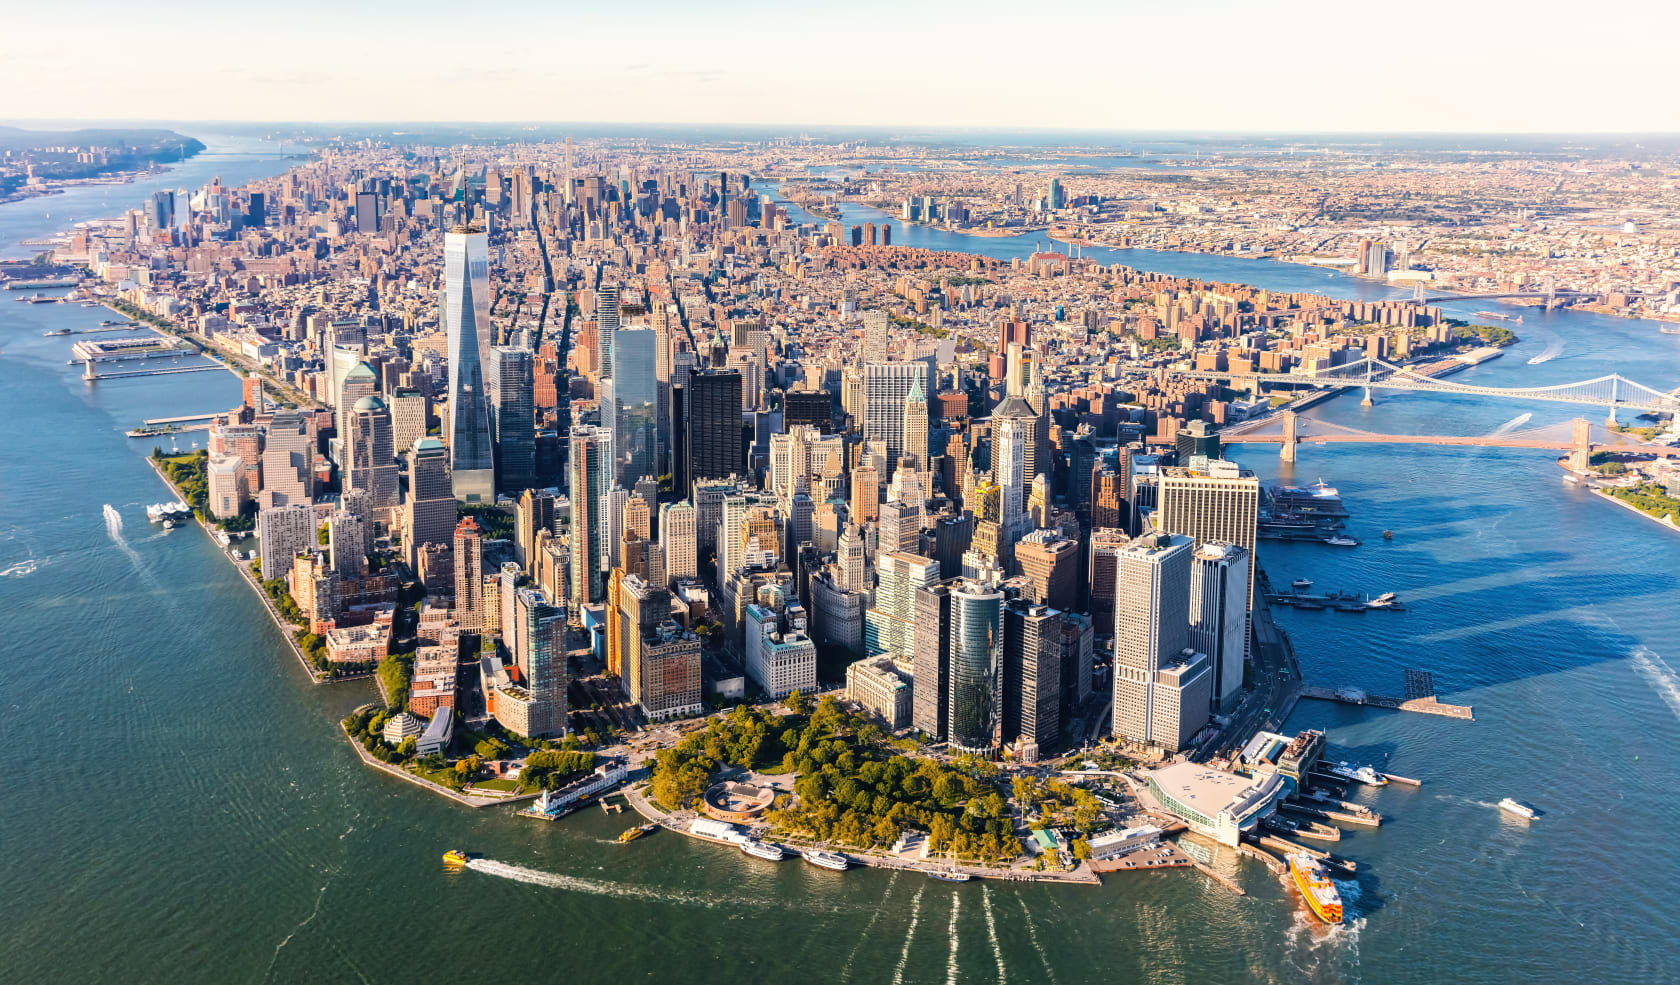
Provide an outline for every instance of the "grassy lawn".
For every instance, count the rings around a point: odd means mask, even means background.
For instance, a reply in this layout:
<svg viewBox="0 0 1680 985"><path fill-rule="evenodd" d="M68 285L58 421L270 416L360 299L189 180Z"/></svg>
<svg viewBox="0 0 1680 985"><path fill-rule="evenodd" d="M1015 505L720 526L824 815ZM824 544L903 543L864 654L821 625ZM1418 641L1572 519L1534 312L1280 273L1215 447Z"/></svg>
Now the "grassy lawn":
<svg viewBox="0 0 1680 985"><path fill-rule="evenodd" d="M497 778L473 783L474 788L479 789L512 792L517 791L519 785L517 780L503 778Z"/></svg>

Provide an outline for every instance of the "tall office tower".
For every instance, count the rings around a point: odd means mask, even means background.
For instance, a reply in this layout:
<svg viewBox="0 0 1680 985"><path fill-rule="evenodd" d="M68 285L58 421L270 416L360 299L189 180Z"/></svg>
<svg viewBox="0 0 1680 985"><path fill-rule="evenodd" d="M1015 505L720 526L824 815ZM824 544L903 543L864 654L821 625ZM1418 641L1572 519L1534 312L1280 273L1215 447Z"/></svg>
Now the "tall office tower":
<svg viewBox="0 0 1680 985"><path fill-rule="evenodd" d="M357 232L366 235L378 234L380 213L379 204L379 197L376 193L364 191L355 195L355 223Z"/></svg>
<svg viewBox="0 0 1680 985"><path fill-rule="evenodd" d="M263 581L285 579L291 570L293 559L299 550L311 547L316 543L316 527L313 509L307 502L263 508L258 514L259 561Z"/></svg>
<svg viewBox="0 0 1680 985"><path fill-rule="evenodd" d="M362 577L368 535L367 522L363 517L341 509L334 512L328 519L329 540L333 569L341 579L358 579Z"/></svg>
<svg viewBox="0 0 1680 985"><path fill-rule="evenodd" d="M632 488L639 479L658 476L656 457L657 407L657 381L655 375L657 336L650 328L626 325L615 334L611 356L613 364L611 405L604 409L603 420L611 422L616 482L627 489ZM738 422L740 416L738 404L734 415Z"/></svg>
<svg viewBox="0 0 1680 985"><path fill-rule="evenodd" d="M454 532L453 553L455 572L455 606L458 625L463 632L479 633L485 628L487 603L484 590L482 539L480 529L470 516L460 521Z"/></svg>
<svg viewBox="0 0 1680 985"><path fill-rule="evenodd" d="M392 449L391 418L383 400L377 396L363 396L356 401L349 416L347 431L347 466L344 484L348 488L364 492L368 498L368 505L376 517L387 518L398 505L399 489L399 469Z"/></svg>
<svg viewBox="0 0 1680 985"><path fill-rule="evenodd" d="M1192 420L1177 432L1174 440L1177 462L1181 466L1188 467L1192 465L1192 459L1197 457L1209 460L1220 460L1220 438L1218 432L1210 429L1204 420Z"/></svg>
<svg viewBox="0 0 1680 985"><path fill-rule="evenodd" d="M700 650L697 636L678 630L670 618L670 595L665 589L650 585L637 576L626 576L619 582L617 613L607 614L618 622L617 633L620 650L620 674L628 697L640 705L650 719L660 720L699 712L701 705Z"/></svg>
<svg viewBox="0 0 1680 985"><path fill-rule="evenodd" d="M364 361L359 347L353 349L334 345L331 351L335 372L342 370L335 387L333 395L337 426L342 430L347 426L344 420L361 397L379 395L381 391L378 375L368 363Z"/></svg>
<svg viewBox="0 0 1680 985"><path fill-rule="evenodd" d="M879 518L879 505L880 485L879 474L875 466L861 465L853 470L851 478L852 494L851 508L853 521L860 524Z"/></svg>
<svg viewBox="0 0 1680 985"><path fill-rule="evenodd" d="M893 500L881 506L878 529L878 550L883 553L896 552L915 553L920 543L923 513L921 506Z"/></svg>
<svg viewBox="0 0 1680 985"><path fill-rule="evenodd" d="M1051 516L1052 502L1049 484L1049 476L1045 473L1040 473L1030 481L1026 512L1027 516L1023 524L1024 529L1035 530L1051 526Z"/></svg>
<svg viewBox="0 0 1680 985"><path fill-rule="evenodd" d="M622 561L621 549L623 534L624 509L629 499L629 492L620 486L612 485L607 491L603 500L602 510L605 514L602 529L606 539L602 546L601 555L601 565L604 571L620 565ZM610 474L605 480L611 482Z"/></svg>
<svg viewBox="0 0 1680 985"><path fill-rule="evenodd" d="M934 556L940 563L942 572L957 572L961 570L961 556L972 548L975 518L968 514L939 517L935 525Z"/></svg>
<svg viewBox="0 0 1680 985"><path fill-rule="evenodd" d="M1003 641L1003 594L993 583L964 579L949 585L949 637L948 738L952 752L991 755L999 740L1000 712L999 688Z"/></svg>
<svg viewBox="0 0 1680 985"><path fill-rule="evenodd" d="M881 553L877 562L879 582L876 589L875 603L865 614L865 651L871 656L885 654L896 660L908 661L911 655L915 609L915 594L918 590L938 583L940 578L938 561L902 552Z"/></svg>
<svg viewBox="0 0 1680 985"><path fill-rule="evenodd" d="M539 534L544 531L553 532L556 528L555 501L552 495L537 489L526 488L516 501L515 518L515 558L527 573L533 572L538 558L537 546Z"/></svg>
<svg viewBox="0 0 1680 985"><path fill-rule="evenodd" d="M411 569L418 570L420 552L426 544L450 545L457 520L457 507L450 481L447 450L437 438L423 438L415 444L409 460L409 498L405 505L402 541Z"/></svg>
<svg viewBox="0 0 1680 985"><path fill-rule="evenodd" d="M1001 402L993 413L993 480L999 489L1000 505L1000 526L1005 543L1012 542L1023 530L1026 523L1025 500L1027 487L1032 479L1031 463L1035 416L1020 398L1010 397Z"/></svg>
<svg viewBox="0 0 1680 985"><path fill-rule="evenodd" d="M695 507L686 501L662 504L659 515L659 536L664 555L666 577L669 582L698 576L698 554L697 513Z"/></svg>
<svg viewBox="0 0 1680 985"><path fill-rule="evenodd" d="M948 730L948 692L950 665L950 594L947 586L935 584L917 590L914 600L914 619L912 631L912 648L913 698L912 723L915 728L937 741L945 740Z"/></svg>
<svg viewBox="0 0 1680 985"><path fill-rule="evenodd" d="M1040 529L1023 536L1015 545L1015 561L1018 571L1029 581L1031 601L1063 611L1073 611L1077 606L1080 575L1078 568L1079 546L1077 542L1062 536L1054 530Z"/></svg>
<svg viewBox="0 0 1680 985"><path fill-rule="evenodd" d="M1065 207L1065 197L1061 183L1058 178L1050 178L1046 194L1047 207L1051 210L1059 210Z"/></svg>
<svg viewBox="0 0 1680 985"><path fill-rule="evenodd" d="M833 433L832 414L832 396L826 389L794 390L786 392L783 397L784 425L790 431L797 426L809 426L825 434Z"/></svg>
<svg viewBox="0 0 1680 985"><path fill-rule="evenodd" d="M1122 531L1111 528L1095 528L1090 533L1090 553L1088 583L1088 608L1096 635L1108 637L1113 635L1115 626L1115 607L1119 585L1119 551L1130 540Z"/></svg>
<svg viewBox="0 0 1680 985"><path fill-rule="evenodd" d="M1244 673L1244 655L1248 621L1245 616L1249 597L1247 550L1238 546L1209 541L1198 546L1192 555L1190 598L1190 647L1207 656L1213 679L1211 689L1215 712L1223 713L1233 710L1240 697Z"/></svg>
<svg viewBox="0 0 1680 985"><path fill-rule="evenodd" d="M615 336L620 324L620 288L616 285L603 285L598 290L596 296L597 344L597 364L603 377L613 376L611 359L615 342Z"/></svg>
<svg viewBox="0 0 1680 985"><path fill-rule="evenodd" d="M160 231L172 228L174 221L174 193L169 190L160 190L153 193L148 216L153 231Z"/></svg>
<svg viewBox="0 0 1680 985"><path fill-rule="evenodd" d="M1004 653L1002 663L1002 736L1006 743L1020 743L1025 759L1037 759L1036 755L1029 754L1029 747L1035 747L1038 754L1057 748L1060 741L1061 667L1063 654L1062 615L1059 610L1019 599L1009 601L1004 610Z"/></svg>
<svg viewBox="0 0 1680 985"><path fill-rule="evenodd" d="M605 429L585 426L572 428L569 461L568 492L571 515L570 544L571 587L568 603L572 616L578 618L583 607L603 599L604 586L600 558L606 540L606 526L603 522L603 504L606 500L606 486L609 470L608 454L610 435Z"/></svg>
<svg viewBox="0 0 1680 985"><path fill-rule="evenodd" d="M1063 612L1062 617L1062 657L1061 664L1062 704L1062 721L1069 721L1092 693L1092 670L1095 645L1093 625L1089 615Z"/></svg>
<svg viewBox="0 0 1680 985"><path fill-rule="evenodd" d="M1254 473L1228 461L1215 460L1208 462L1205 471L1171 467L1159 469L1155 526L1162 531L1190 536L1197 546L1214 541L1243 548L1248 554L1247 600L1243 626L1244 655L1248 653L1255 572L1259 483Z"/></svg>
<svg viewBox="0 0 1680 985"><path fill-rule="evenodd" d="M311 503L313 496L313 437L307 415L300 411L282 411L275 412L269 424L267 436L261 455L262 469L262 502L265 507Z"/></svg>
<svg viewBox="0 0 1680 985"><path fill-rule="evenodd" d="M908 395L903 414L903 435L901 441L902 456L912 460L914 469L920 475L924 492L931 490L932 477L929 447L930 426L927 401L920 381L916 381Z"/></svg>
<svg viewBox="0 0 1680 985"><path fill-rule="evenodd" d="M870 586L864 538L856 523L848 523L840 535L836 554L835 577L837 586L844 592L867 593Z"/></svg>
<svg viewBox="0 0 1680 985"><path fill-rule="evenodd" d="M494 462L485 369L490 360L491 337L489 272L487 235L481 228L462 225L446 233L444 256L445 307L449 370L448 403L452 487L458 501L486 503L494 501Z"/></svg>
<svg viewBox="0 0 1680 985"><path fill-rule="evenodd" d="M632 536L640 551L644 549L646 544L651 541L651 513L647 501L639 496L628 496L622 507L622 519L620 527L620 535L626 548L621 551L621 557L627 570L632 560L628 548L632 541ZM643 559L638 556L635 560L638 567L642 567Z"/></svg>
<svg viewBox="0 0 1680 985"><path fill-rule="evenodd" d="M866 440L885 442L887 463L896 463L903 453L906 409L912 392L918 390L925 394L928 388L927 365L924 361L899 363L866 363L864 370L864 435Z"/></svg>
<svg viewBox="0 0 1680 985"><path fill-rule="evenodd" d="M858 308L859 291L855 284L848 284L842 288L842 296L840 310L841 321L849 321L856 315Z"/></svg>
<svg viewBox="0 0 1680 985"><path fill-rule="evenodd" d="M528 349L508 347L492 347L488 383L494 445L496 478L499 489L515 494L536 484L534 407L533 402L534 372L533 353Z"/></svg>
<svg viewBox="0 0 1680 985"><path fill-rule="evenodd" d="M513 731L531 738L548 738L565 734L567 730L567 676L565 615L538 589L528 587L515 590L514 626L503 626L504 636L512 636L514 663L520 670L524 695L496 694L494 702L499 712L509 696L524 697L522 712L526 727Z"/></svg>
<svg viewBox="0 0 1680 985"><path fill-rule="evenodd" d="M1119 471L1113 468L1103 467L1093 471L1091 485L1091 504L1090 509L1091 523L1094 528L1124 529L1129 508L1126 504L1122 487L1122 477Z"/></svg>
<svg viewBox="0 0 1680 985"><path fill-rule="evenodd" d="M863 360L866 365L870 363L887 363L890 359L889 317L885 310L873 309L863 312L862 319L864 328L863 349Z"/></svg>
<svg viewBox="0 0 1680 985"><path fill-rule="evenodd" d="M713 479L745 474L745 465L742 449L742 378L738 370L709 370L692 373L687 387L686 452L688 463L684 471L685 482L691 484L700 479Z"/></svg>
<svg viewBox="0 0 1680 985"><path fill-rule="evenodd" d="M393 451L399 454L407 453L421 438L426 437L427 400L423 392L417 389L404 387L395 389L387 402L392 415Z"/></svg>
<svg viewBox="0 0 1680 985"><path fill-rule="evenodd" d="M1154 744L1175 752L1207 719L1208 688L1206 658L1189 650L1190 573L1194 541L1185 535L1160 533L1133 540L1118 551L1118 589L1115 612L1113 735L1119 739ZM1183 705L1185 693L1194 694L1199 686L1202 700L1199 722L1196 709Z"/></svg>

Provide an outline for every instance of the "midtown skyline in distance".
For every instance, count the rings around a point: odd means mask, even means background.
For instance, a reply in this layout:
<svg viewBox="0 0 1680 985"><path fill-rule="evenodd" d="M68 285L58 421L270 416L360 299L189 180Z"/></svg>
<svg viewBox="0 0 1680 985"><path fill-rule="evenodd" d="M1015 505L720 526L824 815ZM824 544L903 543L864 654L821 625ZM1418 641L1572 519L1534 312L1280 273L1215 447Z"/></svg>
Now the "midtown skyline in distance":
<svg viewBox="0 0 1680 985"><path fill-rule="evenodd" d="M673 124L1043 129L1083 132L1350 133L1652 133L1676 126L1662 60L1626 56L1629 25L1646 37L1673 36L1680 23L1677 9L1629 0L1609 0L1584 19L1575 5L1531 4L1519 19L1500 5L1429 0L1408 6L1405 15L1307 0L1261 8L1216 0L1174 6L1071 3L1033 10L988 3L898 5L870 2L794 11L754 0L720 12L661 2L638 5L635 21L598 8L567 9L521 2L497 6L495 20L463 21L456 9L432 2L398 5L383 0L356 10L362 43L350 55L322 41L321 24L338 23L343 10L314 0L292 6L285 17L187 0L150 19L117 18L114 4L80 1L11 14L0 54L0 87L32 95L23 107L43 118L156 115L230 121L478 120L505 123L571 118L583 123L652 120ZM54 39L74 40L76 57L64 58ZM182 57L134 57L174 51Z"/></svg>

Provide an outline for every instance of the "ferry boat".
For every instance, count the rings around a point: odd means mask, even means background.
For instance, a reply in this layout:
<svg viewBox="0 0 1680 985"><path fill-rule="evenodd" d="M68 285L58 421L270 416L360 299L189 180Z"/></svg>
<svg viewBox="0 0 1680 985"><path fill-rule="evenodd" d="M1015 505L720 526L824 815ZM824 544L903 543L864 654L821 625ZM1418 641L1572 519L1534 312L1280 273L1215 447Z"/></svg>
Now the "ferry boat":
<svg viewBox="0 0 1680 985"><path fill-rule="evenodd" d="M1530 804L1507 797L1500 801L1498 806L1502 811L1525 820L1534 820L1540 813Z"/></svg>
<svg viewBox="0 0 1680 985"><path fill-rule="evenodd" d="M1289 854L1287 859L1294 882L1311 911L1327 924L1338 925L1343 922L1343 907L1339 892L1327 876L1319 861L1306 853Z"/></svg>
<svg viewBox="0 0 1680 985"><path fill-rule="evenodd" d="M811 864L834 871L846 871L850 864L848 858L842 854L823 851L816 849L811 849L803 852L803 858Z"/></svg>
<svg viewBox="0 0 1680 985"><path fill-rule="evenodd" d="M780 861L784 859L786 853L780 845L752 839L748 839L741 842L740 847L744 853L755 858L768 861Z"/></svg>
<svg viewBox="0 0 1680 985"><path fill-rule="evenodd" d="M1387 785L1388 779L1369 765L1356 766L1346 762L1338 762L1324 767L1327 772L1340 779L1376 786Z"/></svg>
<svg viewBox="0 0 1680 985"><path fill-rule="evenodd" d="M628 829L617 838L620 843L628 843L648 834L657 826L652 823L648 823Z"/></svg>
<svg viewBox="0 0 1680 985"><path fill-rule="evenodd" d="M1292 583L1292 588L1299 590L1304 590L1310 588L1313 583L1310 579L1304 578L1297 578Z"/></svg>
<svg viewBox="0 0 1680 985"><path fill-rule="evenodd" d="M466 865L469 860L468 854L461 850L455 849L447 852L443 854L442 859L445 864L454 868L458 868Z"/></svg>
<svg viewBox="0 0 1680 985"><path fill-rule="evenodd" d="M1479 317L1489 318L1495 320L1512 322L1516 324L1523 324L1523 315L1512 316L1501 313L1489 311L1479 311L1474 313Z"/></svg>

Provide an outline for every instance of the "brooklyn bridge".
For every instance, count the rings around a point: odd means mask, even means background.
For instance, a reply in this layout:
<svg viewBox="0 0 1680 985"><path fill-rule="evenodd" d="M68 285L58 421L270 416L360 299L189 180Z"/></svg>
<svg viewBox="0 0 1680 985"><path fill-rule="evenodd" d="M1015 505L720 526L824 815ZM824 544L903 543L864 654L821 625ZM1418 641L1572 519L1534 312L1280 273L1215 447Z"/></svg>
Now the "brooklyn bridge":
<svg viewBox="0 0 1680 985"><path fill-rule="evenodd" d="M1609 431L1609 440L1594 442L1592 425L1584 418L1528 430L1500 430L1484 435L1403 435L1375 433L1300 415L1293 411L1285 411L1279 415L1228 428L1219 434L1223 444L1274 443L1281 445L1280 454L1284 461L1295 462L1298 444L1373 443L1519 448L1569 452L1571 468L1586 469L1594 453L1606 451L1652 454L1662 457L1680 457L1680 449L1646 444L1633 439L1619 440L1621 435Z"/></svg>

